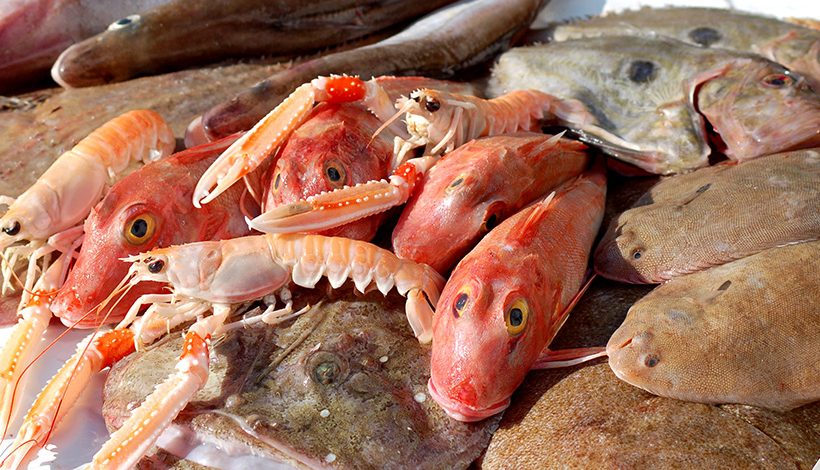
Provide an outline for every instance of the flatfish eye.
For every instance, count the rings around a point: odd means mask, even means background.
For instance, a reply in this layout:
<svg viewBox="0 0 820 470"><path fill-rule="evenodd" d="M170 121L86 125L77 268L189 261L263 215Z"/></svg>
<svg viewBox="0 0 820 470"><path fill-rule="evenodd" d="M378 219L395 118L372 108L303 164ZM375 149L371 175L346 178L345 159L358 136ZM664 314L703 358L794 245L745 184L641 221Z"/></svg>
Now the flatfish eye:
<svg viewBox="0 0 820 470"><path fill-rule="evenodd" d="M721 40L722 36L720 32L710 27L700 27L690 31L688 35L693 42L703 47L709 47L713 44Z"/></svg>
<svg viewBox="0 0 820 470"><path fill-rule="evenodd" d="M11 221L13 222L9 225L3 228L2 229L3 232L8 235L13 236L19 233L21 228L20 222L18 221Z"/></svg>
<svg viewBox="0 0 820 470"><path fill-rule="evenodd" d="M115 21L108 26L108 30L112 31L121 29L126 28L139 23L140 19L140 15L134 14L135 15L130 15Z"/></svg>
<svg viewBox="0 0 820 470"><path fill-rule="evenodd" d="M345 361L335 354L325 351L318 351L309 358L307 365L307 373L311 380L320 385L331 385L338 384L344 381L348 374L348 367Z"/></svg>
<svg viewBox="0 0 820 470"><path fill-rule="evenodd" d="M656 68L654 63L649 61L636 60L636 61L631 62L628 72L628 76L631 81L637 83L647 83L653 80L656 74Z"/></svg>
<svg viewBox="0 0 820 470"><path fill-rule="evenodd" d="M773 73L764 77L761 81L764 87L773 88L784 88L789 87L794 84L794 78L790 75L783 73Z"/></svg>

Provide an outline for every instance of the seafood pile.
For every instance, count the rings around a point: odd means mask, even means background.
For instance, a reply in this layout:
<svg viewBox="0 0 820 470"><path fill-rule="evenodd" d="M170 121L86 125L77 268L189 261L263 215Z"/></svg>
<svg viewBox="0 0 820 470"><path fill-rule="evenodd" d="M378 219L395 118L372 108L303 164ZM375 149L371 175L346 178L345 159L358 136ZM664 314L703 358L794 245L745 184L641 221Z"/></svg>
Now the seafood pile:
<svg viewBox="0 0 820 470"><path fill-rule="evenodd" d="M110 367L103 412L111 434L91 458L90 468L152 468L186 459L213 466L404 467L507 467L512 460L531 467L555 465L669 465L695 453L703 466L731 466L787 459L806 469L820 456L820 429L810 424L820 411L820 286L815 275L820 257L820 30L772 19L722 10L672 8L627 12L526 31L546 2L539 0L424 1L407 8L398 2L239 2L233 5L201 0L194 25L174 28L192 7L176 1L148 2L88 40L90 27L64 41L77 43L49 59L55 81L74 90L37 92L10 100L0 130L1 171L21 177L4 183L0 232L2 305L16 305L17 319L0 351L0 421L12 439L0 451L0 468L22 468L57 434L93 379ZM31 404L21 392L44 348L40 343L53 316L70 329L92 330ZM741 439L689 431L687 449L654 456L630 447L646 438L670 446L689 425L708 430L731 428ZM249 56L259 61L139 78L134 77ZM336 46L292 65L267 63ZM756 33L751 39L732 27L740 23ZM19 428L9 423L29 406ZM191 49L169 46L185 36ZM561 445L543 450L543 438Z"/></svg>

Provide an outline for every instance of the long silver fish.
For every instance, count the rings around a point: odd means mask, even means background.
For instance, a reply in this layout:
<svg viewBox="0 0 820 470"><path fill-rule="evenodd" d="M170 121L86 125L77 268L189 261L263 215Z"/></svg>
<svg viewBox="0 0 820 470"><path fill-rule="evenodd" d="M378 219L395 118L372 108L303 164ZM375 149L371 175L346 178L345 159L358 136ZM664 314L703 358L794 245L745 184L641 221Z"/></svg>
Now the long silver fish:
<svg viewBox="0 0 820 470"><path fill-rule="evenodd" d="M668 8L645 8L608 14L579 21L552 25L545 29L533 32L528 36L528 40L547 41L557 41L602 36L640 35L649 37L666 36L701 47L722 48L742 52L756 53L781 64L805 77L815 90L820 90L820 31L766 16L752 14L735 10L711 8L672 7Z"/></svg>
<svg viewBox="0 0 820 470"><path fill-rule="evenodd" d="M302 316L290 328L259 327L241 328L215 341L212 370L206 385L177 419L173 429L194 441L207 441L229 451L231 460L255 456L257 460L249 468L264 468L265 461L278 460L313 468L465 468L484 450L499 419L470 424L450 420L427 394L426 382L430 371L429 351L416 341L407 325L402 303L395 298L370 295L357 299L350 295L327 302ZM181 342L173 341L129 357L115 367L106 382L104 415L110 427L116 427L131 414L128 404L140 402L151 389L144 386L172 371ZM322 292L298 292L293 299L314 302Z"/></svg>
<svg viewBox="0 0 820 470"><path fill-rule="evenodd" d="M455 0L420 0L409 2L394 0L282 0L274 2L266 0L171 0L166 4L142 14L127 16L114 23L104 32L73 46L62 53L52 68L52 77L63 86L80 87L125 80L132 77L179 69L189 66L212 63L231 58L254 57L263 55L293 57L356 39L427 13Z"/></svg>
<svg viewBox="0 0 820 470"><path fill-rule="evenodd" d="M201 122L194 123L190 132L200 133L204 130L213 139L226 136L238 131L249 129L300 85L320 75L347 73L365 78L382 75L418 75L446 78L463 69L482 62L498 52L509 47L511 43L533 20L547 0L462 0L420 19L398 34L377 43L307 61L271 76L233 99L210 110L203 115Z"/></svg>
<svg viewBox="0 0 820 470"><path fill-rule="evenodd" d="M803 78L760 56L692 46L672 39L650 39L634 36L611 36L598 38L582 39L514 49L503 54L494 70L489 95L497 96L511 90L535 88L563 99L576 99L584 103L596 121L561 123L579 132L582 141L600 146L609 154L654 173L668 174L687 171L707 165L711 142L733 160L745 160L782 151L820 145L820 96L808 86ZM716 132L716 136L708 136L707 125Z"/></svg>
<svg viewBox="0 0 820 470"><path fill-rule="evenodd" d="M705 403L739 403L779 410L788 410L820 399L820 276L820 242L815 241L770 249L728 264L674 279L658 287L631 308L623 324L612 336L607 345L610 366L618 377L631 384L661 396Z"/></svg>

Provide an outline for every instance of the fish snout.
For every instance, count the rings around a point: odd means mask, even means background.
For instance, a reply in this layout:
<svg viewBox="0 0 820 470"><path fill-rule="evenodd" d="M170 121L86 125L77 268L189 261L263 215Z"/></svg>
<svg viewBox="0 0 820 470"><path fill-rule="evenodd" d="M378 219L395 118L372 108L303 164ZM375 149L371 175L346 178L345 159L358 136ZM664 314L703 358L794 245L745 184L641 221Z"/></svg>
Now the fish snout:
<svg viewBox="0 0 820 470"><path fill-rule="evenodd" d="M80 323L76 326L82 326L83 322L83 317L85 313L83 306L88 305L88 301L84 302L79 293L76 289L69 288L65 288L60 290L52 302L50 307L53 314L60 319L65 326L70 326L79 321Z"/></svg>
<svg viewBox="0 0 820 470"><path fill-rule="evenodd" d="M635 284L643 284L650 283L625 257L615 237L609 240L605 237L599 244L595 251L593 265L596 273L606 278L617 281Z"/></svg>
<svg viewBox="0 0 820 470"><path fill-rule="evenodd" d="M614 373L621 379L631 383L636 380L647 375L659 364L661 359L654 345L654 334L648 330L637 331L625 322L611 337L606 347L606 351L609 358L609 364Z"/></svg>
<svg viewBox="0 0 820 470"><path fill-rule="evenodd" d="M510 397L488 407L480 407L476 406L478 396L474 387L466 381L456 385L454 389L450 391L450 396L441 393L435 383L432 377L428 380L428 391L435 402L444 409L448 416L458 421L465 422L476 422L490 417L506 409L510 403Z"/></svg>

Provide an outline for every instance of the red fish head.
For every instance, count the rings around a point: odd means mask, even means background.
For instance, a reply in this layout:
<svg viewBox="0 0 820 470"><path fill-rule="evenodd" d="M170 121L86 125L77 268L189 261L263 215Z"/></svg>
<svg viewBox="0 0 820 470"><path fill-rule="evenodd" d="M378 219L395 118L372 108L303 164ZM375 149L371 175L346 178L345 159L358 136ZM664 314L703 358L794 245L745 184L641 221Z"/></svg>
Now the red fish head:
<svg viewBox="0 0 820 470"><path fill-rule="evenodd" d="M235 237L249 233L238 204L241 185L233 188L219 199L201 209L194 209L191 203L194 185L209 165L237 136L233 136L216 142L182 152L163 160L152 163L132 173L114 185L85 221L84 228L85 235L80 253L64 285L52 303L51 309L67 326L77 322L77 327L92 327L121 320L135 300L142 294L162 292L163 284L152 282L142 282L136 285L118 302L114 299L101 312L94 309L108 297L128 272L129 264L120 259L156 248L196 241Z"/></svg>
<svg viewBox="0 0 820 470"><path fill-rule="evenodd" d="M392 241L395 252L401 257L430 265L439 272L446 273L489 231L509 215L508 203L503 200L504 194L492 185L493 179L489 173L498 170L490 165L489 151L501 152L505 149L488 149L473 141L455 151L459 155L448 155L427 174L417 193L404 210L393 232Z"/></svg>
<svg viewBox="0 0 820 470"><path fill-rule="evenodd" d="M308 119L290 137L281 152L278 160L271 172L270 182L265 200L265 207L272 207L295 202L319 193L387 177L392 156L392 143L386 135L372 136L380 125L377 118L361 106L350 104L333 105L323 104L317 107ZM370 217L341 227L321 232L325 235L367 240L374 236L382 217Z"/></svg>
<svg viewBox="0 0 820 470"><path fill-rule="evenodd" d="M430 379L428 387L432 397L452 417L460 421L477 421L501 412L509 405L511 395L521 383L544 347L547 335L544 311L545 303L527 294L533 291L533 283L542 282L533 276L521 275L537 271L532 268L533 258L528 258L514 264L477 262L475 258L462 261L447 284L437 305L433 328L433 341Z"/></svg>
<svg viewBox="0 0 820 470"><path fill-rule="evenodd" d="M775 63L763 60L741 59L709 73L713 76L705 80L697 91L697 107L719 135L726 147L725 153L734 160L744 160L789 150L820 146L820 96L808 86L804 78Z"/></svg>

